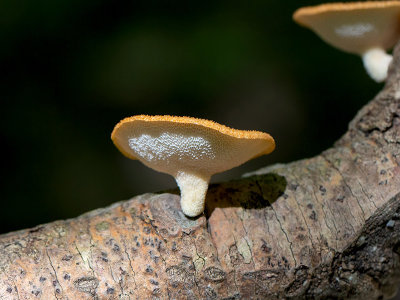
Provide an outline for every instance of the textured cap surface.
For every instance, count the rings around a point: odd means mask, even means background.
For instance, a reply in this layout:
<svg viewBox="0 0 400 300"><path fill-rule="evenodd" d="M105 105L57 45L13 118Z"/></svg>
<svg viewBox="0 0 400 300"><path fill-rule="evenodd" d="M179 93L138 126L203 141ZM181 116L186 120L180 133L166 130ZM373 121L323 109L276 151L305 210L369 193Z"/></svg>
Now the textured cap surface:
<svg viewBox="0 0 400 300"><path fill-rule="evenodd" d="M124 119L115 126L111 136L116 147L127 157L140 160L146 165L158 171L170 174L174 176L180 171L190 170L196 173L210 175L230 169L258 156L270 153L275 149L275 143L272 137L266 133L255 131L236 130L208 120L186 117L138 115Z"/></svg>
<svg viewBox="0 0 400 300"><path fill-rule="evenodd" d="M382 48L386 50L390 48L396 43L400 36L400 1L369 1L365 2L339 3L322 4L317 6L300 8L294 13L293 18L296 22L315 31L324 41L344 51L358 54L362 54L370 48Z"/></svg>

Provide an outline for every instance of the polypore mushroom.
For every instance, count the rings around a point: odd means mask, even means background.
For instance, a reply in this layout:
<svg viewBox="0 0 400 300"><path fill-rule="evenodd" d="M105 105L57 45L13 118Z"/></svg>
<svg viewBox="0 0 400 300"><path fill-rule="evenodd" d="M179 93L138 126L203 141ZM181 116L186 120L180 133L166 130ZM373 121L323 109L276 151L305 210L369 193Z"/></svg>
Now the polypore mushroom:
<svg viewBox="0 0 400 300"><path fill-rule="evenodd" d="M294 13L293 18L297 23L309 28L315 32L325 41L335 47L347 52L361 55L367 72L375 81L380 82L386 79L389 65L393 57L386 53L400 38L400 1L368 1L366 2L342 3L332 3L309 7L300 8Z"/></svg>
<svg viewBox="0 0 400 300"><path fill-rule="evenodd" d="M205 199L209 181L212 175L235 167L253 158L272 152L275 147L274 139L267 133L252 131L236 130L208 120L187 117L138 115L124 119L117 124L112 133L111 138L118 149L128 158L140 160L145 165L158 171L172 175L175 179L181 191L181 207L185 215L192 217L199 215L204 211Z"/></svg>

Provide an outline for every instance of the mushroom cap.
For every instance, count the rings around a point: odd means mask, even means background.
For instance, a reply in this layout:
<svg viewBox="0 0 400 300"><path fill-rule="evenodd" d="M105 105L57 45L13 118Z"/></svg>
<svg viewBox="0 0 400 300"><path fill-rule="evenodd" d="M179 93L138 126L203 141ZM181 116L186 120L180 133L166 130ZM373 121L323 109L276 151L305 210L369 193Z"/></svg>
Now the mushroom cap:
<svg viewBox="0 0 400 300"><path fill-rule="evenodd" d="M112 140L118 149L127 157L133 159L138 159L146 165L156 170L176 177L177 173L181 171L189 171L204 175L210 175L224 171L237 166L253 158L272 152L275 147L274 139L267 133L252 131L238 130L207 120L189 117L136 115L132 117L125 118L116 125L111 135Z"/></svg>
<svg viewBox="0 0 400 300"><path fill-rule="evenodd" d="M366 2L338 3L321 4L317 6L300 8L294 13L293 18L296 22L314 31L326 42L344 51L357 54L362 54L369 49L374 48L390 49L396 43L400 36L400 1L368 1Z"/></svg>

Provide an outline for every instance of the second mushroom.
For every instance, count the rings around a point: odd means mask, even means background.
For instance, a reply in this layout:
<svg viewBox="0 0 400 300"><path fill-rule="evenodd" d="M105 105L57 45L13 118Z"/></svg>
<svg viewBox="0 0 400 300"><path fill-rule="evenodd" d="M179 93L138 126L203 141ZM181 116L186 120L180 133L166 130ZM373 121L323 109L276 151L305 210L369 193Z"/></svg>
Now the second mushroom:
<svg viewBox="0 0 400 300"><path fill-rule="evenodd" d="M400 1L366 1L364 2L334 3L323 4L311 7L300 8L294 13L293 17L296 22L313 30L324 40L331 45L344 51L360 55L363 60L364 66L371 78L378 82L385 81L389 65L392 60L392 55L385 53L400 39Z"/></svg>

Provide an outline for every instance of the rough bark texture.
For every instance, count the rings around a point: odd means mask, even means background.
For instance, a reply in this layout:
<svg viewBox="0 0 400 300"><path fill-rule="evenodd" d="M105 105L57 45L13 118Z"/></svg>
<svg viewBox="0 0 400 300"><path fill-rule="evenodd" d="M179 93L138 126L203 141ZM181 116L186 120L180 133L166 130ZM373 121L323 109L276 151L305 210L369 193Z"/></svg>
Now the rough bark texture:
<svg viewBox="0 0 400 300"><path fill-rule="evenodd" d="M359 112L349 126L348 132L331 148L316 157L284 165L277 165L260 170L243 179L211 186L208 192L206 214L196 219L188 219L180 212L179 197L176 193L146 194L104 209L99 209L71 220L59 221L0 236L0 295L1 299L196 299L229 299L322 298L384 299L393 295L400 280L400 166L400 47L397 47L395 58L390 70L390 76L382 92Z"/></svg>

